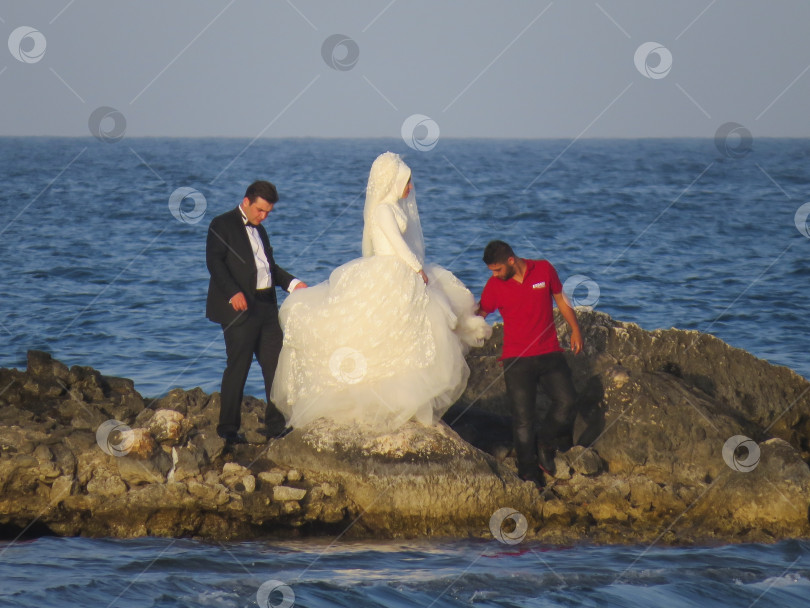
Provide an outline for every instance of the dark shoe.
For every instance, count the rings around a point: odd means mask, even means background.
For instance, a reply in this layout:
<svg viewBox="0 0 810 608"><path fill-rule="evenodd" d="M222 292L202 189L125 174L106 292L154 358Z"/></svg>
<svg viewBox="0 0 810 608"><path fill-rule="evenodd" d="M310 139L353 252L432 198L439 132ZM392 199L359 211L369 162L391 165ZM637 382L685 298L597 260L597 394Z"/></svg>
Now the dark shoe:
<svg viewBox="0 0 810 608"><path fill-rule="evenodd" d="M236 432L227 432L219 435L224 439L226 444L227 445L248 444L247 440L243 434Z"/></svg>
<svg viewBox="0 0 810 608"><path fill-rule="evenodd" d="M281 428L266 429L268 428L260 429L258 432L269 440L270 439L279 439L285 436L290 433L294 429L291 427L285 427Z"/></svg>
<svg viewBox="0 0 810 608"><path fill-rule="evenodd" d="M538 460L540 469L546 474L552 477L554 477L556 473L556 466L555 461L556 449L545 447L538 448Z"/></svg>
<svg viewBox="0 0 810 608"><path fill-rule="evenodd" d="M290 434L292 430L292 426L286 426L281 428L277 427L271 429L265 428L258 430L259 435L264 436L268 441L271 439L280 439L285 436Z"/></svg>

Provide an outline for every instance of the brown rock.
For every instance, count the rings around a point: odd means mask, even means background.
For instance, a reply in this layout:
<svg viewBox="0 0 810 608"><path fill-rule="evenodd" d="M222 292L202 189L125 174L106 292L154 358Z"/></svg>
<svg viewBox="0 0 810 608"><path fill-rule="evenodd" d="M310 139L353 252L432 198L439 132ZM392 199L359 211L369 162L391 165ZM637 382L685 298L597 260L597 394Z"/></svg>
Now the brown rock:
<svg viewBox="0 0 810 608"><path fill-rule="evenodd" d="M269 471L259 472L258 477L260 481L269 485L280 485L284 483L286 479L286 472L281 469L275 468Z"/></svg>
<svg viewBox="0 0 810 608"><path fill-rule="evenodd" d="M161 484L166 481L166 477L171 467L171 458L162 451L158 451L152 458L148 459L133 458L128 456L116 458L119 472L121 477L130 487L138 485L149 484Z"/></svg>
<svg viewBox="0 0 810 608"><path fill-rule="evenodd" d="M194 449L181 447L179 448L172 448L172 468L168 475L168 481L174 481L179 482L194 478L200 474L200 467L198 457Z"/></svg>
<svg viewBox="0 0 810 608"><path fill-rule="evenodd" d="M156 443L154 438L148 430L136 428L129 431L131 437L128 441L128 449L125 455L134 458L147 459L160 450Z"/></svg>
<svg viewBox="0 0 810 608"><path fill-rule="evenodd" d="M88 493L106 497L111 496L119 496L127 493L127 487L122 478L116 475L110 476L94 476L87 485L87 489Z"/></svg>
<svg viewBox="0 0 810 608"><path fill-rule="evenodd" d="M351 520L348 537L490 536L489 518L504 505L517 510L531 523L526 538L563 543L575 541L665 543L772 540L810 537L807 514L810 503L810 387L807 381L786 369L772 366L707 335L676 330L647 331L580 308L577 312L586 343L585 354L568 358L580 399L576 433L580 446L557 457L561 474L542 491L516 479L510 454L511 430L498 357L500 328L487 346L470 352L471 380L463 403L452 412L452 423L467 440L496 456L486 455L443 426L425 428L415 423L388 435L318 423L263 446L249 445L225 452L215 430L220 395L177 390L145 411L131 381L106 377L89 368L66 368L45 356L31 355L28 371L0 370L0 441L0 530L24 526L41 513L40 523L61 534L137 536L147 534L239 538L307 530L343 530ZM103 451L97 430L110 419L133 429L127 457L117 458ZM264 402L250 398L243 405L246 433L255 433L264 416ZM153 432L175 447L159 446L145 427L154 420ZM258 471L263 492L251 492L256 480L245 465ZM155 413L162 409L174 411L160 428ZM190 427L172 435L169 423L178 421ZM558 333L566 344L566 325L557 317Z"/></svg>
<svg viewBox="0 0 810 608"><path fill-rule="evenodd" d="M189 391L185 391L181 389L177 388L170 390L165 396L153 403L151 407L156 410L172 410L181 413L184 417L191 414L198 413L203 409L210 398L210 397L198 387Z"/></svg>
<svg viewBox="0 0 810 608"><path fill-rule="evenodd" d="M148 430L157 442L164 442L170 445L176 445L180 443L185 434L187 428L184 415L177 411L165 409L157 409L149 422Z"/></svg>
<svg viewBox="0 0 810 608"><path fill-rule="evenodd" d="M65 475L54 480L50 490L49 503L55 506L62 501L76 492L76 480L71 476Z"/></svg>
<svg viewBox="0 0 810 608"><path fill-rule="evenodd" d="M254 477L247 468L236 463L226 463L223 468L221 480L224 485L233 491L239 492L252 493L256 486Z"/></svg>
<svg viewBox="0 0 810 608"><path fill-rule="evenodd" d="M598 454L594 449L581 446L574 446L563 454L566 464L576 473L588 476L598 475L602 469L602 462Z"/></svg>
<svg viewBox="0 0 810 608"><path fill-rule="evenodd" d="M287 486L282 486L280 485L273 488L273 500L277 502L294 501L302 500L306 495L307 491L304 489L300 489Z"/></svg>
<svg viewBox="0 0 810 608"><path fill-rule="evenodd" d="M39 379L57 379L67 383L69 376L69 371L67 366L60 362L53 359L49 353L33 350L29 350L27 354L27 373Z"/></svg>

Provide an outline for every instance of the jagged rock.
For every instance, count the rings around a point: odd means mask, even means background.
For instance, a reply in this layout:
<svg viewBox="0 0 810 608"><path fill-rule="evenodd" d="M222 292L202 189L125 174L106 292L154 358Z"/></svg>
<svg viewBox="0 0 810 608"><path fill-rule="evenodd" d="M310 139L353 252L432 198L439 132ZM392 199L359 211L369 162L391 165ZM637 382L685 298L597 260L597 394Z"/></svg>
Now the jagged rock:
<svg viewBox="0 0 810 608"><path fill-rule="evenodd" d="M45 482L51 482L62 474L62 472L57 464L53 462L54 458L53 454L49 448L43 444L39 444L32 454L38 460L38 470L39 480Z"/></svg>
<svg viewBox="0 0 810 608"><path fill-rule="evenodd" d="M240 490L238 486L235 488L237 491L242 491L248 494L253 493L256 488L256 483L254 475L247 475L241 479L242 490Z"/></svg>
<svg viewBox="0 0 810 608"><path fill-rule="evenodd" d="M133 458L128 455L116 458L119 473L121 477L130 487L138 485L159 483L164 483L171 468L171 459L164 451L157 451L154 456L148 459Z"/></svg>
<svg viewBox="0 0 810 608"><path fill-rule="evenodd" d="M125 455L133 458L142 459L146 459L151 458L154 454L160 450L156 443L154 438L148 430L144 429L137 428L124 430L125 436L122 441L125 448Z"/></svg>
<svg viewBox="0 0 810 608"><path fill-rule="evenodd" d="M70 386L70 390L76 400L87 402L87 403L100 402L104 400L104 392L101 373L89 367L74 366L70 368L68 380Z"/></svg>
<svg viewBox="0 0 810 608"><path fill-rule="evenodd" d="M220 395L178 389L146 406L130 380L105 376L88 367L68 367L44 353L31 352L26 371L0 369L0 438L0 529L21 530L34 521L58 534L97 536L169 535L229 539L281 534L342 534L346 537L497 536L501 507L514 509L527 520L526 537L552 543L587 542L672 543L732 541L760 542L810 536L810 383L790 370L767 364L708 335L678 330L645 331L633 324L618 322L601 313L577 309L586 347L582 355L566 354L580 398L575 432L579 445L556 456L557 474L542 491L514 476L509 411L498 357L503 327L497 326L490 342L468 354L471 376L466 394L444 417L449 426L424 427L412 421L398 432L381 436L358 427L341 427L323 422L260 445L258 432L264 422L264 402L250 397L243 402L243 430L253 443L226 450L216 431ZM567 344L567 326L557 317L562 344ZM99 437L100 427L120 434Z"/></svg>
<svg viewBox="0 0 810 608"><path fill-rule="evenodd" d="M247 467L242 466L237 463L230 462L225 464L220 478L222 483L231 490L237 492L252 493L256 488L255 478Z"/></svg>
<svg viewBox="0 0 810 608"><path fill-rule="evenodd" d="M229 500L228 489L223 485L218 483L213 485L205 484L194 481L188 482L188 491L193 495L201 499L206 506L220 506L226 504Z"/></svg>
<svg viewBox="0 0 810 608"><path fill-rule="evenodd" d="M295 501L287 501L282 503L281 504L282 512L286 515L292 515L301 512L302 509L299 503Z"/></svg>
<svg viewBox="0 0 810 608"><path fill-rule="evenodd" d="M203 390L198 387L189 391L185 391L181 389L177 388L171 390L163 397L152 404L151 408L157 411L164 410L172 410L181 414L185 417L191 413L199 412L206 404L210 398Z"/></svg>
<svg viewBox="0 0 810 608"><path fill-rule="evenodd" d="M61 501L75 493L76 487L76 480L71 476L64 475L54 480L50 490L49 503L53 505L58 505Z"/></svg>
<svg viewBox="0 0 810 608"><path fill-rule="evenodd" d="M706 485L706 498L697 503L692 517L702 525L723 533L731 529L743 529L754 526L763 529L773 536L778 537L806 528L808 520L808 497L810 493L810 470L788 442L775 438L759 444L760 452L756 466L749 471L735 469L728 466Z"/></svg>
<svg viewBox="0 0 810 608"><path fill-rule="evenodd" d="M124 420L130 420L144 409L144 401L140 394L134 389L134 384L131 379L107 376L102 376L101 379L102 388L106 398L103 408L110 418Z"/></svg>
<svg viewBox="0 0 810 608"><path fill-rule="evenodd" d="M283 484L286 479L286 475L285 471L278 469L272 469L274 470L261 472L257 475L260 481L269 485L279 485Z"/></svg>
<svg viewBox="0 0 810 608"><path fill-rule="evenodd" d="M169 473L167 479L171 482L180 482L197 477L200 473L200 467L204 462L204 458L198 449L181 447L179 448L172 448L172 468Z"/></svg>
<svg viewBox="0 0 810 608"><path fill-rule="evenodd" d="M781 508L794 514L780 513L783 522L793 522L773 533L782 536L791 525L794 535L808 535L807 501L796 488L807 488L803 475L808 472L810 400L807 380L784 367L773 366L706 334L675 329L646 332L634 324L618 322L601 313L578 310L579 322L586 342L585 356L566 354L580 398L580 414L575 428L580 444L594 447L610 475L597 477L633 479L631 500L648 504L648 512L635 514L654 521L650 513L679 512L691 503L680 494L705 501L707 536L725 538L768 523L773 513L766 513L767 496L795 496L795 501L780 498ZM470 353L471 382L456 409L473 404L495 416L507 416L509 408L495 346L503 327L496 327L491 343ZM721 453L726 442L738 434L749 438L761 449L764 460L768 435L784 440L780 470L761 482L753 475L738 477L734 483L723 481L731 472ZM621 515L609 516L610 504L618 505L616 496L610 493L601 499L568 494L568 498L585 501L593 498L598 505L590 516L603 522L621 520ZM568 454L557 454L557 478L567 479L578 472L571 469ZM728 511L728 504L745 503L746 518L708 515ZM562 345L568 342L567 327L558 315L556 319ZM739 493L725 502L720 496L727 482ZM491 417L488 425L502 433L504 424ZM579 470L581 474L595 474L597 461L594 457L592 470ZM685 517L680 520L686 525L692 519ZM541 394L538 405L545 405ZM710 486L721 475L723 479Z"/></svg>
<svg viewBox="0 0 810 608"><path fill-rule="evenodd" d="M570 472L577 473L588 476L596 475L602 471L602 462L597 452L591 448L587 448L582 446L575 446L565 452L557 455L555 459L557 470L556 478L570 478ZM565 470L565 477L560 473Z"/></svg>
<svg viewBox="0 0 810 608"><path fill-rule="evenodd" d="M30 350L27 354L27 372L38 379L49 379L54 378L66 382L68 381L70 374L68 367L64 364L52 358L50 354L42 351Z"/></svg>
<svg viewBox="0 0 810 608"><path fill-rule="evenodd" d="M21 427L16 427L0 426L0 454L12 454L21 453L24 443L29 443ZM24 450L32 452L36 446L30 444L30 450Z"/></svg>
<svg viewBox="0 0 810 608"><path fill-rule="evenodd" d="M250 470L246 467L234 462L229 462L224 464L221 477L223 478L234 477L239 477L250 474Z"/></svg>
<svg viewBox="0 0 810 608"><path fill-rule="evenodd" d="M62 443L51 445L51 450L54 455L54 462L59 469L62 475L73 477L76 471L76 458L73 453Z"/></svg>
<svg viewBox="0 0 810 608"><path fill-rule="evenodd" d="M157 442L165 443L169 445L177 445L181 443L184 436L188 429L184 415L178 411L166 409L157 409L149 421L148 430Z"/></svg>
<svg viewBox="0 0 810 608"><path fill-rule="evenodd" d="M75 429L80 430L96 430L108 417L98 410L89 408L84 404L80 402L75 401L68 404L76 407L65 408L65 414L69 417L71 426Z"/></svg>
<svg viewBox="0 0 810 608"><path fill-rule="evenodd" d="M225 441L214 432L199 433L193 440L194 445L200 447L204 452L208 461L212 462L221 456L225 446Z"/></svg>
<svg viewBox="0 0 810 608"><path fill-rule="evenodd" d="M430 530L434 534L457 534L473 528L486 529L489 516L505 503L516 501L527 506L528 512L537 514L537 490L530 484L524 484L489 456L471 447L446 425L426 427L412 420L395 433L381 435L360 425L342 426L320 419L307 428L294 430L283 438L270 444L266 454L271 460L302 471L305 477L319 476L340 486L363 514L362 525L376 534L394 537L411 534L416 530Z"/></svg>
<svg viewBox="0 0 810 608"><path fill-rule="evenodd" d="M306 494L306 490L286 486L278 485L273 488L273 500L277 502L294 501L302 500Z"/></svg>
<svg viewBox="0 0 810 608"><path fill-rule="evenodd" d="M127 486L121 478L115 474L110 476L95 476L87 483L87 492L91 494L106 497L124 495L127 491Z"/></svg>
<svg viewBox="0 0 810 608"><path fill-rule="evenodd" d="M333 497L337 493L338 489L335 485L328 483L322 483L321 485L317 486L322 492L325 497L329 498Z"/></svg>

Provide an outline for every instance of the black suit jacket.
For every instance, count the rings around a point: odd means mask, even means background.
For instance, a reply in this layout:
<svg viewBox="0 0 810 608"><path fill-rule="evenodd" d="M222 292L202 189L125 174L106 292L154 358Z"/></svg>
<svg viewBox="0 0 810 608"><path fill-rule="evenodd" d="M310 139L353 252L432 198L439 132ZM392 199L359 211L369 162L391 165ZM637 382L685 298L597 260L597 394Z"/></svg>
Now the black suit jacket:
<svg viewBox="0 0 810 608"><path fill-rule="evenodd" d="M206 307L206 316L212 321L225 325L240 323L246 319L248 315L234 310L229 301L233 296L240 292L244 293L248 303L248 313L254 305L257 274L257 270L252 249L240 211L238 207L214 218L209 225L206 246L206 264L211 276L209 284ZM273 285L287 290L294 277L275 263L267 232L263 226L259 225L258 229L270 267Z"/></svg>

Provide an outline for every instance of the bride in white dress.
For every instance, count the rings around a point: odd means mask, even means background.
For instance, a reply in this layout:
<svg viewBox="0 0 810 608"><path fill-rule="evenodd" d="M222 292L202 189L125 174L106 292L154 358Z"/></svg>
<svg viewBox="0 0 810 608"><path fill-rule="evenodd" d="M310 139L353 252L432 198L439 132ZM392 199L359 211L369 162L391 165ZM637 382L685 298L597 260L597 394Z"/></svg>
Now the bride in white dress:
<svg viewBox="0 0 810 608"><path fill-rule="evenodd" d="M436 265L424 263L424 242L409 168L395 153L387 152L375 159L370 172L365 200L362 256L333 270L328 281L290 294L278 313L285 337L270 397L292 427L302 427L321 417L343 424L364 424L390 433L412 418L426 425L434 424L464 391L470 373L464 357L470 346L481 345L492 330L476 312L473 294L449 271Z"/></svg>

